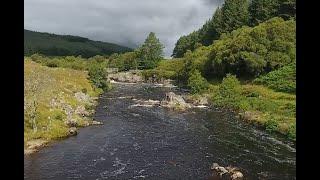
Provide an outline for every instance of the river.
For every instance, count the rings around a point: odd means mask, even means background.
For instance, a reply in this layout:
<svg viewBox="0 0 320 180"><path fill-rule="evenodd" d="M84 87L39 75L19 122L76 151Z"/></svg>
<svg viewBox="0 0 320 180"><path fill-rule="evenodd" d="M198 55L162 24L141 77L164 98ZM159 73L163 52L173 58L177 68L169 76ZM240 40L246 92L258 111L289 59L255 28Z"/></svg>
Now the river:
<svg viewBox="0 0 320 180"><path fill-rule="evenodd" d="M134 99L143 100L161 100L168 91L179 91L169 88L159 87L149 84L114 84L115 88L101 96L94 116L95 120L102 121L104 125L82 128L77 136L53 143L48 147L42 149L38 152L24 158L24 178L32 180L61 179L83 179L88 180L117 179L207 179L210 175L210 166L214 162L224 166L232 165L240 168L247 179L277 179L281 180L296 179L296 151L293 143L283 138L269 135L263 131L236 119L233 113L212 109L202 109L196 108L183 112L175 111L161 107L145 107L131 106L135 103Z"/></svg>

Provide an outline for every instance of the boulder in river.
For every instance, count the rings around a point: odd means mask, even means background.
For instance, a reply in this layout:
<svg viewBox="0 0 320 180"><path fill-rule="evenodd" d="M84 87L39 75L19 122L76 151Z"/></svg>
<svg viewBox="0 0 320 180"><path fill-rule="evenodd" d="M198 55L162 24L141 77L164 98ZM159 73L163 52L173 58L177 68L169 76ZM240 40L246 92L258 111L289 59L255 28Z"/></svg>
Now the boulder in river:
<svg viewBox="0 0 320 180"><path fill-rule="evenodd" d="M112 74L108 74L108 79L113 80L116 82L121 82L134 83L143 82L143 78L139 75L139 71L137 71L131 70L131 71L115 73Z"/></svg>
<svg viewBox="0 0 320 180"><path fill-rule="evenodd" d="M182 109L191 108L191 105L185 102L185 101L182 96L178 95L177 95L173 92L168 92L167 94L166 92L165 98L161 103L161 105L167 107L171 108L175 108Z"/></svg>
<svg viewBox="0 0 320 180"><path fill-rule="evenodd" d="M211 169L213 172L212 176L215 177L220 177L220 179L237 180L242 180L244 177L242 173L241 173L239 168L233 167L225 167L218 165L220 164L214 163L213 163L211 167Z"/></svg>
<svg viewBox="0 0 320 180"><path fill-rule="evenodd" d="M72 127L70 128L69 129L69 136L74 136L78 134L78 131L76 127Z"/></svg>
<svg viewBox="0 0 320 180"><path fill-rule="evenodd" d="M103 125L103 123L98 121L93 120L91 123L93 125Z"/></svg>

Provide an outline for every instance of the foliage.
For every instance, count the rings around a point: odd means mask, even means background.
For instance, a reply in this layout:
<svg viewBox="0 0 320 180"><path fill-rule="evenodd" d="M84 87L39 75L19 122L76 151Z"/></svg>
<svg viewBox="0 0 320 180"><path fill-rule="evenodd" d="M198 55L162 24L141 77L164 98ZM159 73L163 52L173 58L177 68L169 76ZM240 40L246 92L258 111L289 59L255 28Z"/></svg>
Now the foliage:
<svg viewBox="0 0 320 180"><path fill-rule="evenodd" d="M225 0L221 10L222 12L222 28L221 26L222 32L219 33L223 33L230 32L243 26L248 24L249 17L248 6L249 8L248 0Z"/></svg>
<svg viewBox="0 0 320 180"><path fill-rule="evenodd" d="M100 88L104 90L106 90L110 89L110 84L108 83L106 78L107 74L106 69L108 65L108 61L105 57L97 55L88 59L83 58L80 56L77 57L73 56L59 57L55 57L51 58L35 54L30 57L31 60L39 63L46 66L51 67L60 67L78 70L86 70L90 73L88 73L90 81L91 81L96 88Z"/></svg>
<svg viewBox="0 0 320 180"><path fill-rule="evenodd" d="M46 67L32 61L28 57L24 62L24 125L25 139L26 141L39 138L47 140L57 139L59 138L66 137L68 133L68 128L65 122L67 117L67 113L63 107L70 107L75 110L79 106L87 106L89 102L78 101L75 96L75 92L81 92L83 88L87 90L86 94L91 97L97 97L102 91L93 87L87 78L87 73L84 71L80 71L71 69L59 68L52 68ZM79 124L84 121L83 117L75 113L72 113L72 119L78 120Z"/></svg>
<svg viewBox="0 0 320 180"><path fill-rule="evenodd" d="M265 21L277 16L283 18L287 20L291 18L295 18L296 10L296 4L295 0L252 0L249 7L250 17L250 25L254 26Z"/></svg>
<svg viewBox="0 0 320 180"><path fill-rule="evenodd" d="M137 51L139 60L139 66L143 68L141 69L150 69L156 67L156 66L163 57L163 50L164 46L161 44L159 40L156 36L154 32L150 32L144 43Z"/></svg>
<svg viewBox="0 0 320 180"><path fill-rule="evenodd" d="M80 55L84 57L91 57L97 55L109 55L113 53L121 53L131 51L132 49L114 44L110 43L95 41L90 40L86 38L76 36L64 35L57 35L53 34L36 32L27 30L24 30L24 54L27 56L37 53L43 54L47 56L69 56L73 55L76 56Z"/></svg>
<svg viewBox="0 0 320 180"><path fill-rule="evenodd" d="M222 33L225 33L241 27L248 24L248 20L249 16L248 11L248 4L247 0L226 0L222 7L223 8L217 8L211 19L208 20L200 29L178 39L173 52L172 56L177 58L182 56L189 50L193 51L195 48L197 43L201 43L203 45L208 45L212 44L213 40L218 39Z"/></svg>
<svg viewBox="0 0 320 180"><path fill-rule="evenodd" d="M254 83L258 84L262 84L267 86L268 87L277 91L291 93L295 93L296 91L296 65L297 64L293 63L271 72L258 78L254 80Z"/></svg>
<svg viewBox="0 0 320 180"><path fill-rule="evenodd" d="M296 116L296 95L279 92L276 92L270 89L260 85L251 85L249 84L241 85L234 78L228 78L228 83L225 82L217 85L209 84L209 89L203 94L209 93L212 98L211 98L213 105L227 108L231 108L237 110L241 112L250 112L249 122L263 126L270 132L278 132L288 136L290 139L295 140Z"/></svg>
<svg viewBox="0 0 320 180"><path fill-rule="evenodd" d="M188 86L191 90L191 93L196 94L196 93L200 93L207 89L208 88L208 84L207 80L203 77L202 77L201 73L197 70L196 70L192 72L188 80Z"/></svg>
<svg viewBox="0 0 320 180"><path fill-rule="evenodd" d="M225 78L223 78L222 82L219 86L217 94L214 97L214 103L219 106L226 106L224 105L230 106L234 108L238 108L238 103L240 102L241 96L241 89L240 82L236 77L236 76L229 74L227 74Z"/></svg>
<svg viewBox="0 0 320 180"><path fill-rule="evenodd" d="M195 31L190 34L189 35L180 37L176 43L175 48L174 48L172 56L176 58L183 57L185 53L189 50L193 51L195 49L195 45L199 40L199 32L197 31Z"/></svg>
<svg viewBox="0 0 320 180"><path fill-rule="evenodd" d="M138 52L136 51L132 51L134 52L129 52L122 54L114 54L109 57L109 67L116 68L118 68L119 71L126 71L132 69L138 69L139 64L138 63Z"/></svg>
<svg viewBox="0 0 320 180"><path fill-rule="evenodd" d="M98 63L94 63L89 67L89 71L88 73L90 81L96 86L94 87L96 87L100 88L104 90L108 90L109 88L107 81L107 75L106 68L102 66Z"/></svg>
<svg viewBox="0 0 320 180"><path fill-rule="evenodd" d="M179 57L183 57L185 53L189 50L194 51L196 48L196 44L199 43L205 46L211 45L214 41L220 38L223 33L229 33L235 30L244 26L255 26L263 22L275 17L281 17L286 20L293 18L295 19L296 9L296 4L295 0L251 0L253 1L245 0L226 0L220 9L219 6L215 11L213 15L200 29L193 32L187 35L181 36L176 43L172 56L177 58Z"/></svg>
<svg viewBox="0 0 320 180"><path fill-rule="evenodd" d="M279 5L279 0L252 0L249 7L250 17L250 25L254 25L252 26L258 25L258 24L270 19L273 17L277 16Z"/></svg>
<svg viewBox="0 0 320 180"><path fill-rule="evenodd" d="M208 76L208 72L209 72L208 68L212 67L211 66L208 61L208 55L210 51L210 46L201 46L192 52L189 50L185 53L185 57L181 58L181 63L180 68L177 68L177 76L174 78L180 83L187 84L187 82L191 74L194 70L198 70L204 77Z"/></svg>
<svg viewBox="0 0 320 180"><path fill-rule="evenodd" d="M145 79L153 78L154 76L155 80L168 79L176 79L178 78L178 74L182 67L183 63L182 59L172 59L170 60L161 60L156 68L142 71L142 74Z"/></svg>
<svg viewBox="0 0 320 180"><path fill-rule="evenodd" d="M210 55L210 58L212 62L212 73L218 76L223 76L228 73L233 73L240 77L244 76L251 77L255 77L265 72L279 68L290 63L294 62L296 57L295 50L296 47L295 34L296 29L294 20L285 21L280 18L273 18L253 28L247 27L243 27L223 36L213 44Z"/></svg>

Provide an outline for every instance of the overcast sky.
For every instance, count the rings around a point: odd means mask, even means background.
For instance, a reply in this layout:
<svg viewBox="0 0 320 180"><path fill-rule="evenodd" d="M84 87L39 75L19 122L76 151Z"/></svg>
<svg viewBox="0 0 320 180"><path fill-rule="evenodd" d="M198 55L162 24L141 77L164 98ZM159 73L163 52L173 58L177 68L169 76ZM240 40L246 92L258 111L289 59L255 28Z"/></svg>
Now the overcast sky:
<svg viewBox="0 0 320 180"><path fill-rule="evenodd" d="M60 34L65 34L81 36L94 40L110 42L134 48L140 45L145 39L149 32L155 32L156 35L165 46L165 56L170 56L177 40L180 36L185 35L201 27L212 15L217 7L222 4L223 0L24 0L24 28L30 30Z"/></svg>

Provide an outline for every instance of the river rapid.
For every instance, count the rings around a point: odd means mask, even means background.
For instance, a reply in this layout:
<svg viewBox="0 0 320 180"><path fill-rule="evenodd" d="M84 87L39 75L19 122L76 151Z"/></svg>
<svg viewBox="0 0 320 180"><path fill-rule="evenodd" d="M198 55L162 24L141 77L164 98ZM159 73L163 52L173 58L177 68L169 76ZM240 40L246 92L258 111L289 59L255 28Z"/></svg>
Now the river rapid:
<svg viewBox="0 0 320 180"><path fill-rule="evenodd" d="M210 109L193 108L183 112L171 110L160 106L146 107L135 106L135 100L162 100L168 91L180 92L176 89L161 87L150 84L114 84L115 88L101 96L93 118L98 121L102 121L104 125L82 128L77 136L53 143L48 147L42 149L38 152L24 157L24 178L32 180L61 179L81 179L88 180L119 179L208 179L211 173L210 168L211 164L215 162L223 166L233 165L240 168L247 179L277 179L281 180L296 179L296 150L293 143L283 138L272 136L250 125L238 120L233 113Z"/></svg>

